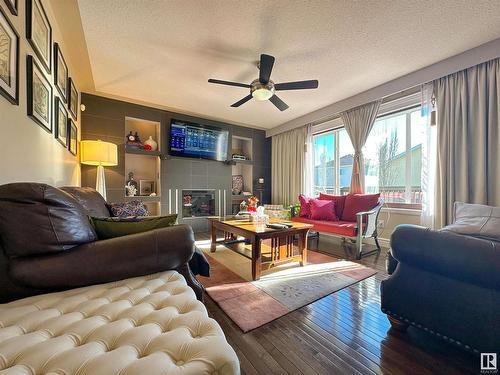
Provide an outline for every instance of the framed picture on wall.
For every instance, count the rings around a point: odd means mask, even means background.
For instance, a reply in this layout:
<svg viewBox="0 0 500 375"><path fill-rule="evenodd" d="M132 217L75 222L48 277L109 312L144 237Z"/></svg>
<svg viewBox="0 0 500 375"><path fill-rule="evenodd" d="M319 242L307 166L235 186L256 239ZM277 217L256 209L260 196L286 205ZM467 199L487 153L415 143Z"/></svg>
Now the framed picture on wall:
<svg viewBox="0 0 500 375"><path fill-rule="evenodd" d="M71 153L76 156L77 154L77 149L78 129L76 125L70 117L68 120L68 138L69 136L68 143L68 148Z"/></svg>
<svg viewBox="0 0 500 375"><path fill-rule="evenodd" d="M69 81L68 102L68 106L69 110L73 117L76 122L77 118L79 95L73 80L70 76Z"/></svg>
<svg viewBox="0 0 500 375"><path fill-rule="evenodd" d="M155 193L155 181L151 180L139 180L139 195L144 196L149 196L153 193Z"/></svg>
<svg viewBox="0 0 500 375"><path fill-rule="evenodd" d="M49 74L51 73L51 62L52 40L52 29L47 16L40 0L26 0L26 37L33 48L34 51L41 63Z"/></svg>
<svg viewBox="0 0 500 375"><path fill-rule="evenodd" d="M62 99L66 104L68 97L68 68L64 58L61 51L58 43L54 43L54 83L60 94Z"/></svg>
<svg viewBox="0 0 500 375"><path fill-rule="evenodd" d="M31 118L42 127L42 128L51 133L52 131L52 86L49 80L45 76L42 70L31 55L27 55L27 115Z"/></svg>
<svg viewBox="0 0 500 375"><path fill-rule="evenodd" d="M19 101L19 37L3 10L0 7L0 94L12 103L17 105Z"/></svg>
<svg viewBox="0 0 500 375"><path fill-rule="evenodd" d="M56 96L55 98L54 111L55 137L65 148L68 147L68 113L63 102Z"/></svg>
<svg viewBox="0 0 500 375"><path fill-rule="evenodd" d="M5 2L10 11L13 15L17 15L18 13L18 0L5 0Z"/></svg>

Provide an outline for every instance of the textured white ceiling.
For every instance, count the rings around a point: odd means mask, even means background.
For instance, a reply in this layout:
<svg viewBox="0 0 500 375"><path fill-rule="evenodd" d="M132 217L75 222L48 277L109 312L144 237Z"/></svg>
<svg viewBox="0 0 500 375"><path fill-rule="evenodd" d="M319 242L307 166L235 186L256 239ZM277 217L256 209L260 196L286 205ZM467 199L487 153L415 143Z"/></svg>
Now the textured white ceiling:
<svg viewBox="0 0 500 375"><path fill-rule="evenodd" d="M500 37L500 0L435 0L347 0L343 1L311 0L307 1L273 0L262 1L208 0L78 0L96 91L107 94L163 106L179 111L261 128L271 128L310 112L494 39ZM248 94L248 89L208 84L206 79L211 78L249 83L259 75L255 64L261 52L276 56L272 78L275 83L318 78L321 86L317 90L287 91L278 94L291 108L282 113L269 102L250 101L238 109L229 105Z"/></svg>

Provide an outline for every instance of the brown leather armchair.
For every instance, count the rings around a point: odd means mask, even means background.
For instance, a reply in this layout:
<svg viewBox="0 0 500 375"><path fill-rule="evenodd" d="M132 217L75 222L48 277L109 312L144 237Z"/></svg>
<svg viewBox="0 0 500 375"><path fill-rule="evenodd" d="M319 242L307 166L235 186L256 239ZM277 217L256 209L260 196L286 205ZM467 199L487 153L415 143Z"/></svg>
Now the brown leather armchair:
<svg viewBox="0 0 500 375"><path fill-rule="evenodd" d="M150 274L167 270L177 270L194 290L198 299L202 301L203 289L191 271L189 263L195 252L195 244L193 230L185 224L106 240L98 240L88 216L101 217L110 215L104 198L92 188L69 188L58 189L45 184L29 183L15 183L0 186L0 303L28 296L113 281Z"/></svg>

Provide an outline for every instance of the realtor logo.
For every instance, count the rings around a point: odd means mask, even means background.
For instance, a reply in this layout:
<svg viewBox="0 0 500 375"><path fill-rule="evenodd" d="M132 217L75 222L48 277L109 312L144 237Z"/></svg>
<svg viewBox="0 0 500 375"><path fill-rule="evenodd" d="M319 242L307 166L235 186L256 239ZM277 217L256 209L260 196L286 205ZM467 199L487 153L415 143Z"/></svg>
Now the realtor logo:
<svg viewBox="0 0 500 375"><path fill-rule="evenodd" d="M490 373L492 374L497 373L497 353L481 353L481 359L480 368L482 373Z"/></svg>

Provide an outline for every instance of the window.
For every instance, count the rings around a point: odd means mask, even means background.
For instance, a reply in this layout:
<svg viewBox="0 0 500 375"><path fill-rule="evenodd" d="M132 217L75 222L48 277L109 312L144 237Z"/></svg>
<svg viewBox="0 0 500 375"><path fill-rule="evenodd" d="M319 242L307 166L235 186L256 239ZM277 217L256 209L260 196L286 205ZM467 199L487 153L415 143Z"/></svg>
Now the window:
<svg viewBox="0 0 500 375"><path fill-rule="evenodd" d="M424 121L420 114L420 108L415 107L379 117L376 121L363 149L365 174L365 192L370 193L380 193L389 207L394 207L420 209L422 196L421 187L422 150ZM354 152L349 136L343 127L314 135L313 139L314 157L314 193L347 194L349 190L352 172Z"/></svg>
<svg viewBox="0 0 500 375"><path fill-rule="evenodd" d="M421 170L423 131L423 120L420 115L420 108L414 108L378 118L374 125L363 150L365 165L365 190L369 193L375 193L380 192L388 206L410 208L421 208Z"/></svg>
<svg viewBox="0 0 500 375"><path fill-rule="evenodd" d="M354 151L351 143L346 131L342 128L315 135L313 139L314 157L314 194L324 193L331 194L345 194L349 191L352 169Z"/></svg>

